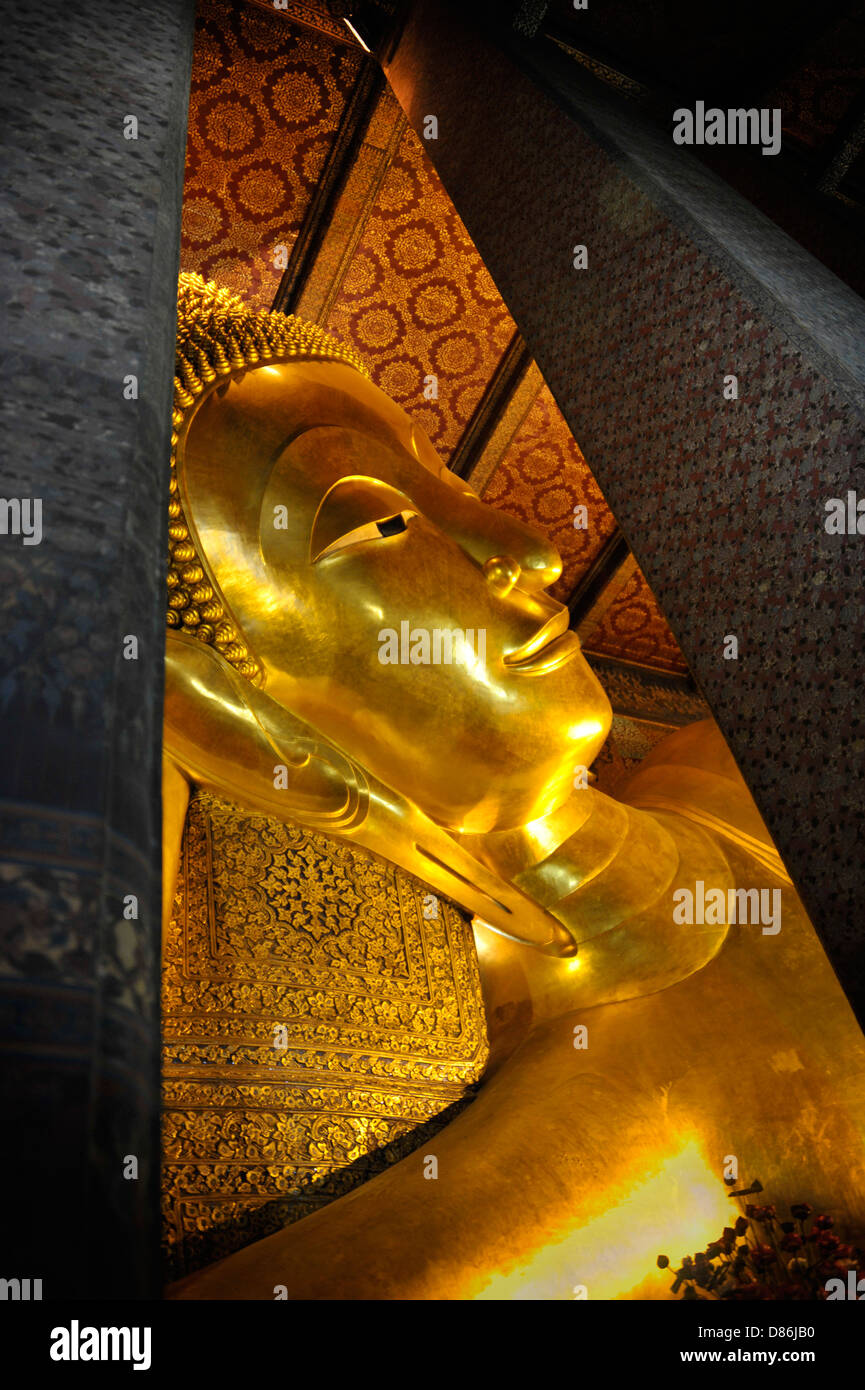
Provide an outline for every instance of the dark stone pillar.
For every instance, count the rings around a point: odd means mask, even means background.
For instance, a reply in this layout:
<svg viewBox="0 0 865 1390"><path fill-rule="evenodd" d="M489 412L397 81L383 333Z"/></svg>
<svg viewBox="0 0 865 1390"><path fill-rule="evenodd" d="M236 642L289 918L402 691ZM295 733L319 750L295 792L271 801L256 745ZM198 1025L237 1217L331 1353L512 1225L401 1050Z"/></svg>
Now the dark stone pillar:
<svg viewBox="0 0 865 1390"><path fill-rule="evenodd" d="M0 773L0 1003L2 1014L3 1277L42 1279L44 1299L73 1295L136 1298L157 1293L159 1114L160 771L164 633L164 557L181 197L194 6L191 0L142 0L114 11L101 0L80 0L72 6L4 5L2 58L3 210L3 498L41 500L42 540L28 545L7 508L12 524L0 538L2 633L0 689L5 748Z"/></svg>
<svg viewBox="0 0 865 1390"><path fill-rule="evenodd" d="M865 610L864 536L826 534L824 502L865 486L862 471L865 386L865 308L861 300L716 176L548 43L508 41L508 53L470 26L463 7L417 0L383 58L389 80L419 135L429 114L438 117L438 138L424 144L557 400L658 600L745 776L852 1002L865 1015L865 981L861 967L865 866L861 835L865 781L865 721L861 675ZM738 376L739 399L724 400L724 376ZM725 635L738 636L738 660L723 659ZM588 269L575 269L573 247L587 247Z"/></svg>

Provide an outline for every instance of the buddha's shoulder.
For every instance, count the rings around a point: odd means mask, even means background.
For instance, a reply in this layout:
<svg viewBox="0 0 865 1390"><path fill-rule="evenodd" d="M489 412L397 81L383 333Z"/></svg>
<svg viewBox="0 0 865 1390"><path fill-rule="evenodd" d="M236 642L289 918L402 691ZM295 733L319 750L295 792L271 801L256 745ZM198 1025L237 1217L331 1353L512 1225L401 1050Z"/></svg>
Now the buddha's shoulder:
<svg viewBox="0 0 865 1390"><path fill-rule="evenodd" d="M625 785L622 799L631 800L631 790L650 785L673 784L690 773L692 783L703 778L708 786L715 782L729 782L731 794L749 795L743 778L717 724L711 719L705 719L678 730L664 738L643 760Z"/></svg>
<svg viewBox="0 0 865 1390"><path fill-rule="evenodd" d="M780 858L743 777L716 723L708 719L678 730L659 743L646 758L618 794L622 801L642 809L678 813L727 839L733 839L743 848L752 848L761 858L765 855L783 871Z"/></svg>

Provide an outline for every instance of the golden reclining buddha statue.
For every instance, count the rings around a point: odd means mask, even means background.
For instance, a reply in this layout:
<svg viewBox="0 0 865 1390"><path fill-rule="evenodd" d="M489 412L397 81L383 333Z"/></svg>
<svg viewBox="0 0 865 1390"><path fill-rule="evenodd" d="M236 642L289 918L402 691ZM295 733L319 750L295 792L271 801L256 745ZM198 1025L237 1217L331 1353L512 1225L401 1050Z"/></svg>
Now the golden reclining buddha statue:
<svg viewBox="0 0 865 1390"><path fill-rule="evenodd" d="M865 1204L865 1049L861 1033L718 728L708 720L671 735L643 762L618 801L590 787L585 774L610 732L611 707L549 587L562 570L555 548L537 532L487 505L443 464L424 432L369 380L358 357L317 328L285 315L253 313L229 293L181 275L171 486L164 784L165 917L170 910L191 786L348 843L409 873L472 917L491 1053L480 1095L435 1138L435 1181L417 1152L316 1213L181 1281L174 1297L438 1298L543 1296L546 1265L592 1296L619 1296L638 1285L665 1244L672 1210L684 1215L683 1254L720 1231L712 1200L695 1198L696 1169L720 1180L731 1155L781 1201L814 1198L860 1235ZM619 1211L635 1212L640 1260L631 1235L611 1236Z"/></svg>

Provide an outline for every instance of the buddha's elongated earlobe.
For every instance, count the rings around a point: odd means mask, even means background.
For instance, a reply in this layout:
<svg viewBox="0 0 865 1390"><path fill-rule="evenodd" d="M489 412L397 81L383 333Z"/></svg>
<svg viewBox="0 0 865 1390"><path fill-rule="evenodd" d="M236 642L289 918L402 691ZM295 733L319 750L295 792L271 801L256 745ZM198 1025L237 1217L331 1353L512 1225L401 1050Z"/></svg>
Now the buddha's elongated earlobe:
<svg viewBox="0 0 865 1390"><path fill-rule="evenodd" d="M301 821L323 831L344 832L362 821L367 815L368 791L363 771L301 721L260 693L253 703L253 687L206 646L183 634L169 635L166 656L165 746L177 765L195 782L254 809ZM206 702L201 699L202 689L209 693Z"/></svg>

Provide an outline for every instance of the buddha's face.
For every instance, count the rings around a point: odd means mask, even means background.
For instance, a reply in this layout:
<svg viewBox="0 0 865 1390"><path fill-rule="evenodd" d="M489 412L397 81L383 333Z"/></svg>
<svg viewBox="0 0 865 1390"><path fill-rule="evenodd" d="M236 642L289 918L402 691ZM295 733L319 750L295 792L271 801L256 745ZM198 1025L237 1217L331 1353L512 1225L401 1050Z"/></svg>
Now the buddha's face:
<svg viewBox="0 0 865 1390"><path fill-rule="evenodd" d="M558 552L538 533L481 502L471 489L447 470L427 438L399 407L355 371L341 364L302 362L257 368L206 398L190 426L178 471L187 514L226 603L265 674L266 693L309 723L380 780L413 800L433 819L450 828L478 832L523 824L563 801L573 785L575 767L590 765L609 731L610 705L567 626L567 610L544 591L561 573ZM454 632L470 634L470 646L453 639Z"/></svg>

